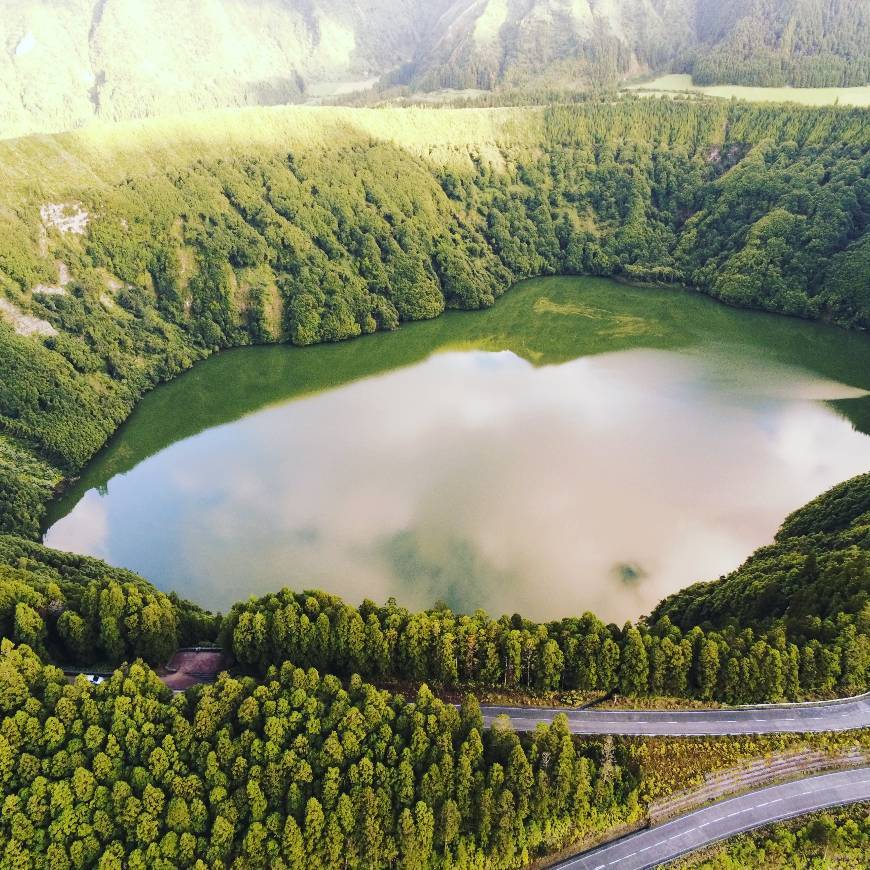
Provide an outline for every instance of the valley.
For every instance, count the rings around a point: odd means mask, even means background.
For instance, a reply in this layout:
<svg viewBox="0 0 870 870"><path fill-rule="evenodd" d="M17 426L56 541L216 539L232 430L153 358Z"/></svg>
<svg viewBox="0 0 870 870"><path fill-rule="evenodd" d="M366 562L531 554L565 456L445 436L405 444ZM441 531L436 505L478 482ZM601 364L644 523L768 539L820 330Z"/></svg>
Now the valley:
<svg viewBox="0 0 870 870"><path fill-rule="evenodd" d="M562 867L864 868L870 848L868 805L870 626L870 19L862 0L328 0L63 0L0 0L0 869L101 870L533 870Z"/></svg>

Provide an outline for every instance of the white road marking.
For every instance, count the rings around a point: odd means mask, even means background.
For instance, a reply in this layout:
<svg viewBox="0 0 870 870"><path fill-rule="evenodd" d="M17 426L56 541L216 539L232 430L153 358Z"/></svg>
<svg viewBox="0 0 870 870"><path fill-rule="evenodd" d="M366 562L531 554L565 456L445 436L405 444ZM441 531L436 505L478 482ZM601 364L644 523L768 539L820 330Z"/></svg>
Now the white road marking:
<svg viewBox="0 0 870 870"><path fill-rule="evenodd" d="M796 785L808 785L809 783L794 783L768 787L771 792L779 791L785 795L739 809L720 817L714 818L630 853L617 857L608 863L600 864L594 870L602 870L606 867L612 867L650 850L660 848L673 849L668 844L691 833L738 815L748 813L775 803L791 800L795 797L815 794L821 800L829 800L829 795L838 796L840 792L840 785L818 788L820 779L845 779L844 785L851 788L858 786L870 784L870 778L856 781L851 781L843 775L849 771L835 771L811 778L817 788L798 793L789 791ZM635 837L644 838L646 833L662 835L664 828L674 824L680 824L702 816L715 807L708 807L688 813L646 832L639 832ZM792 808L786 808L783 814L772 814L763 820L767 824L791 817L794 813ZM620 844L614 842L608 845L604 845L595 850L600 856ZM718 808L724 808L724 804L729 803L733 806L735 801L745 801L747 795L721 801ZM579 863L575 862L565 866L586 866L582 856ZM798 812L811 812L811 808ZM705 843L698 843L699 848Z"/></svg>

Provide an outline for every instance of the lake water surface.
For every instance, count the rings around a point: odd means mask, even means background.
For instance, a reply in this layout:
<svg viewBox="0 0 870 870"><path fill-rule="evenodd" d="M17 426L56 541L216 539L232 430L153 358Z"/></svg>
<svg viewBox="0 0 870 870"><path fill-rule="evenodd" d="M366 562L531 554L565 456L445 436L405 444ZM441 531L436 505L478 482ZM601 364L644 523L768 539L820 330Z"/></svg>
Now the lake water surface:
<svg viewBox="0 0 870 870"><path fill-rule="evenodd" d="M634 289L603 280L555 278L523 282L487 311L457 314L344 344L301 349L279 346L244 349L219 355L149 395L74 486L54 506L44 541L51 546L105 558L214 609L226 609L233 601L282 587L323 588L355 601L393 597L409 607L424 608L441 599L455 608L553 618L589 610L617 622L648 612L663 596L699 579L711 579L736 567L754 548L769 541L786 514L833 484L870 468L870 339L823 326L726 308L703 297L679 291Z"/></svg>

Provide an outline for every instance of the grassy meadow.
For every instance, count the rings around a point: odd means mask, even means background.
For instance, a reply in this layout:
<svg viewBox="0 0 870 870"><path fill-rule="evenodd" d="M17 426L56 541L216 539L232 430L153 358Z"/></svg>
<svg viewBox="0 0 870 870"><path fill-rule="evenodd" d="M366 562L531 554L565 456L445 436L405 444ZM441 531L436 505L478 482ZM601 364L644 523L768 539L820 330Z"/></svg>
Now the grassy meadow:
<svg viewBox="0 0 870 870"><path fill-rule="evenodd" d="M754 102L791 102L809 106L844 105L860 107L870 106L870 86L805 88L785 87L760 87L733 85L700 86L693 84L691 74L668 74L651 80L627 85L625 89L646 96L673 96L686 93L726 99L734 98Z"/></svg>

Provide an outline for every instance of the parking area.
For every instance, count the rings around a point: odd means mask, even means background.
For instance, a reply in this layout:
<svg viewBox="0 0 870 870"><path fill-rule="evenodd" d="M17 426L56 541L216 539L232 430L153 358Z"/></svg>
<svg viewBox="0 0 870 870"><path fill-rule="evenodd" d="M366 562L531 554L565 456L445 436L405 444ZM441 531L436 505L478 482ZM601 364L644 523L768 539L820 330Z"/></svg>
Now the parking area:
<svg viewBox="0 0 870 870"><path fill-rule="evenodd" d="M183 649L176 651L166 666L165 673L160 676L168 687L177 690L182 690L199 683L212 682L220 672L227 669L231 663L231 659L222 649Z"/></svg>

